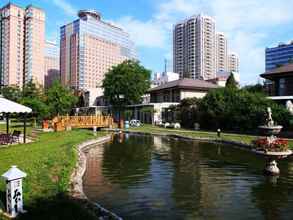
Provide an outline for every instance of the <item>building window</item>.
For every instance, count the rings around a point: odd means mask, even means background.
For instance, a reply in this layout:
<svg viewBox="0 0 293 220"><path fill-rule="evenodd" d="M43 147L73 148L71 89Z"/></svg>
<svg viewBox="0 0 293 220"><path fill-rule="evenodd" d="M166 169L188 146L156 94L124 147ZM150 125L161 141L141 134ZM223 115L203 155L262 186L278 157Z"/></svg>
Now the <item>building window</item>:
<svg viewBox="0 0 293 220"><path fill-rule="evenodd" d="M279 81L279 94L280 96L284 96L286 92L285 89L286 91L285 84L285 79L283 78L282 77Z"/></svg>

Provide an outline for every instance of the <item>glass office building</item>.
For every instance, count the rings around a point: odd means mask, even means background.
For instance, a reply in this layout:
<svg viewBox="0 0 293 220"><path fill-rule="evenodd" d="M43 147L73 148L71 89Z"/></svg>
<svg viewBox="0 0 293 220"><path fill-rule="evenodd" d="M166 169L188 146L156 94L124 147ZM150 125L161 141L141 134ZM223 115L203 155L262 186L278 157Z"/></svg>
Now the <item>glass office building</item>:
<svg viewBox="0 0 293 220"><path fill-rule="evenodd" d="M266 59L265 66L266 71L271 70L285 64L288 64L290 61L291 59L293 62L293 41L292 41L288 44L280 43L277 47L267 48L266 48L265 52L266 56L265 54Z"/></svg>
<svg viewBox="0 0 293 220"><path fill-rule="evenodd" d="M101 20L101 16L98 12L91 10L84 10L78 13L79 17L80 18L71 23L61 27L60 40L60 62L61 80L64 85L68 85L72 88L80 90L86 90L100 87L105 74L108 72L111 67L120 63L128 59L136 59L136 52L134 47L134 43L130 40L130 35L120 28Z"/></svg>

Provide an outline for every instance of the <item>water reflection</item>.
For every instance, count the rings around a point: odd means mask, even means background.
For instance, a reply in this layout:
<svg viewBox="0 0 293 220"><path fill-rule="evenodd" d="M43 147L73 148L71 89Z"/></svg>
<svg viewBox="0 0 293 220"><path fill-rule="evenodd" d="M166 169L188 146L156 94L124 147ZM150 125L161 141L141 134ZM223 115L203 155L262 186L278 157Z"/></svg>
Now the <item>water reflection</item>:
<svg viewBox="0 0 293 220"><path fill-rule="evenodd" d="M97 147L90 150L87 155L88 161L87 169L84 179L84 186L85 192L91 200L98 202L117 213L126 219L261 219L293 219L293 195L293 162L284 160L280 165L282 172L281 177L273 179L264 177L262 171L264 164L264 159L251 153L232 148L231 146L217 145L192 141L146 136L130 135L126 137L122 135L114 137L113 141L101 147Z"/></svg>

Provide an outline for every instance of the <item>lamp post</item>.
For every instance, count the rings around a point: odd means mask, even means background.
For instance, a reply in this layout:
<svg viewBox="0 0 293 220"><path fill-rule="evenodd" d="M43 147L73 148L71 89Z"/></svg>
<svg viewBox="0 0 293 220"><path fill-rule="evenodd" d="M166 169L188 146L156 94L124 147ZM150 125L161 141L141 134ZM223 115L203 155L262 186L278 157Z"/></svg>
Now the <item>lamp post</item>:
<svg viewBox="0 0 293 220"><path fill-rule="evenodd" d="M122 105L121 104L125 97L124 94L120 94L118 95L119 103L119 113L118 111L119 117L119 128L122 129L123 127L123 121L121 119L121 107Z"/></svg>
<svg viewBox="0 0 293 220"><path fill-rule="evenodd" d="M23 213L24 212L23 207L23 202L22 183L22 179L26 177L28 175L22 171L15 166L12 166L9 170L2 175L6 182L6 210L9 216L10 217L15 218L19 213Z"/></svg>

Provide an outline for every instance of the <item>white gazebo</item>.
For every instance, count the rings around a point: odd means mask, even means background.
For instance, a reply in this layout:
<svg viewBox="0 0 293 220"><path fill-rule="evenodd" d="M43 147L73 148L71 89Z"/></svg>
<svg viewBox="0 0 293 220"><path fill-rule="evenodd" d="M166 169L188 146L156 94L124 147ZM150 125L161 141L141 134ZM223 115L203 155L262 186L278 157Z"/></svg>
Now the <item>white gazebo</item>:
<svg viewBox="0 0 293 220"><path fill-rule="evenodd" d="M6 118L6 132L8 135L9 131L9 118L10 114L20 114L24 116L24 125L23 134L23 138L24 144L26 141L26 118L27 114L32 112L32 109L23 105L17 103L7 99L0 95L0 113L5 114Z"/></svg>

